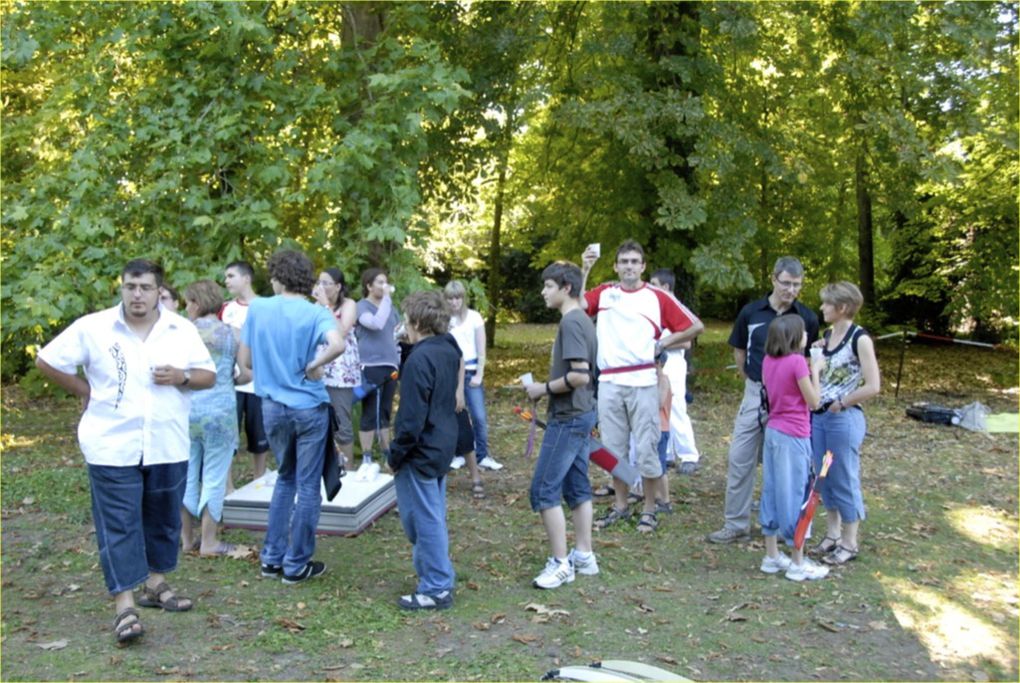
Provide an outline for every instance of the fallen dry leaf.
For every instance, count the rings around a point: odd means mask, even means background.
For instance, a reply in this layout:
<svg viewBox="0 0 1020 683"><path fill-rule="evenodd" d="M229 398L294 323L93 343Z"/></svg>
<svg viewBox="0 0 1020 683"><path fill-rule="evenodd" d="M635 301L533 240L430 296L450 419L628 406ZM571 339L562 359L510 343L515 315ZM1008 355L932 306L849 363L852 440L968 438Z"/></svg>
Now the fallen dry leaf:
<svg viewBox="0 0 1020 683"><path fill-rule="evenodd" d="M232 551L231 551L225 556L233 559L244 560L256 555L256 550L253 546L249 546L241 544L237 544Z"/></svg>
<svg viewBox="0 0 1020 683"><path fill-rule="evenodd" d="M543 604L535 603L528 603L524 608L525 611L534 611L541 615L555 616L560 615L565 616L569 616L570 612L566 610L549 608Z"/></svg>
<svg viewBox="0 0 1020 683"><path fill-rule="evenodd" d="M507 616L503 613L496 613L490 619L491 624L499 624L505 622Z"/></svg>
<svg viewBox="0 0 1020 683"><path fill-rule="evenodd" d="M656 655L656 659L665 663L673 665L678 665L678 661L674 657L667 655Z"/></svg>
<svg viewBox="0 0 1020 683"><path fill-rule="evenodd" d="M870 621L868 624L869 628L874 631L888 630L888 627L884 621L877 621Z"/></svg>
<svg viewBox="0 0 1020 683"><path fill-rule="evenodd" d="M36 643L36 646L44 650L57 650L65 648L68 644L68 640L64 639L59 640L46 643Z"/></svg>
<svg viewBox="0 0 1020 683"><path fill-rule="evenodd" d="M476 630L483 631L488 631L491 627L489 623L485 622L476 622L472 625Z"/></svg>
<svg viewBox="0 0 1020 683"><path fill-rule="evenodd" d="M539 638L538 636L531 634L514 634L511 636L512 640L513 640L527 645L537 641Z"/></svg>
<svg viewBox="0 0 1020 683"><path fill-rule="evenodd" d="M279 625L285 628L292 633L298 633L306 628L303 625L291 619L284 617L279 617L274 621Z"/></svg>

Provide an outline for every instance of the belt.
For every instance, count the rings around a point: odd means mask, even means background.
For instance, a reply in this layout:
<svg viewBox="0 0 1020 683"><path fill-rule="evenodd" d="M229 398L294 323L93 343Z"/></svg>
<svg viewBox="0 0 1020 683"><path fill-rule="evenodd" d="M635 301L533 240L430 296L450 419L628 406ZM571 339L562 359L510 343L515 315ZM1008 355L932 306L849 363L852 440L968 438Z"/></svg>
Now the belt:
<svg viewBox="0 0 1020 683"><path fill-rule="evenodd" d="M600 374L615 374L651 369L655 369L656 367L655 362L647 363L629 366L624 366L612 368L607 368L600 370Z"/></svg>

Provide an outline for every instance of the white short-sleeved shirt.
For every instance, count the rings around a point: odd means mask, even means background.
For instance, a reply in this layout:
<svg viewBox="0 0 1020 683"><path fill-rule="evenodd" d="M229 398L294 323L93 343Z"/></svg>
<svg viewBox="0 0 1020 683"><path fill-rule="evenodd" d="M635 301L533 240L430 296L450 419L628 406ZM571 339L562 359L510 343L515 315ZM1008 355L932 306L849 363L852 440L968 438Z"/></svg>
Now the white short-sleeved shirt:
<svg viewBox="0 0 1020 683"><path fill-rule="evenodd" d="M480 327L484 327L484 321L479 313L475 310L469 309L464 317L463 322L457 324L459 319L455 316L451 317L449 330L460 348L465 361L465 367L467 371L477 370L478 352L476 341L476 330Z"/></svg>
<svg viewBox="0 0 1020 683"><path fill-rule="evenodd" d="M39 357L57 370L72 374L82 365L90 386L90 400L78 426L79 443L87 464L124 467L175 463L188 460L190 451L189 422L191 391L184 387L153 384L152 368L166 364L177 368L216 371L215 365L195 326L187 319L160 306L160 316L144 342L129 328L124 320L122 304L79 318L40 351Z"/></svg>
<svg viewBox="0 0 1020 683"><path fill-rule="evenodd" d="M243 327L248 315L249 305L235 300L225 302L219 313L220 320L231 327L240 331ZM242 385L235 385L235 390L245 393L255 394L254 380Z"/></svg>
<svg viewBox="0 0 1020 683"><path fill-rule="evenodd" d="M617 283L606 283L584 293L588 315L597 318L597 325L599 382L607 382L627 386L653 386L658 382L654 365L654 343L670 330L683 331L692 326L695 316L673 296L663 290L644 283L636 290L625 290Z"/></svg>

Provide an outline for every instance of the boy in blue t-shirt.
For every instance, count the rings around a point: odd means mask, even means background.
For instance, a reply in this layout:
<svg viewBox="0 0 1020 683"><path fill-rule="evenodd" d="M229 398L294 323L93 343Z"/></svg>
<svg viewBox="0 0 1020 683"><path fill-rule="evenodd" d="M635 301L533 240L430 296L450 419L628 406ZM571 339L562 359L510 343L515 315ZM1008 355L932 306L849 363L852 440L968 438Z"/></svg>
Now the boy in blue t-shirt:
<svg viewBox="0 0 1020 683"><path fill-rule="evenodd" d="M324 366L342 353L345 346L330 310L309 302L307 296L316 281L312 262L301 252L285 250L276 253L269 259L268 268L275 297L253 299L243 328L237 357L239 366L255 371L255 394L260 396L265 433L278 462L278 473L270 505L265 541L261 554L261 575L268 578L282 577L283 583L294 584L322 575L326 568L324 563L312 560L315 549L315 535L321 507L320 485L328 428L329 398L322 380ZM326 346L318 353L318 346L325 342Z"/></svg>
<svg viewBox="0 0 1020 683"><path fill-rule="evenodd" d="M388 457L388 464L393 471L400 518L407 537L413 546L413 565L419 579L414 593L399 598L398 605L405 610L445 609L452 606L455 575L449 556L449 544L446 520L446 478L457 445L458 425L456 416L458 387L463 368L461 352L448 329L450 314L441 295L436 292L414 292L402 302L408 339L413 345L402 368L400 377L401 397Z"/></svg>

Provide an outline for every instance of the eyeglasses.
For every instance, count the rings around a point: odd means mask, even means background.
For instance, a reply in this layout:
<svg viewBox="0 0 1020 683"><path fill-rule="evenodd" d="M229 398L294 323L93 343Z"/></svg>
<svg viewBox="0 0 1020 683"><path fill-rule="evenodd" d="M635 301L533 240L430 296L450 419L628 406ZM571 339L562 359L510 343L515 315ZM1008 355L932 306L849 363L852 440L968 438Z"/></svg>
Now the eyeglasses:
<svg viewBox="0 0 1020 683"><path fill-rule="evenodd" d="M121 286L123 291L132 293L136 291L140 291L144 293L152 293L158 289L158 285L146 284L125 283Z"/></svg>
<svg viewBox="0 0 1020 683"><path fill-rule="evenodd" d="M337 283L331 281L325 280L320 280L315 283L319 286L324 287L337 286Z"/></svg>
<svg viewBox="0 0 1020 683"><path fill-rule="evenodd" d="M797 290L801 289L803 285L803 281L787 281L783 280L775 279L775 283L780 287L786 289L793 290Z"/></svg>

